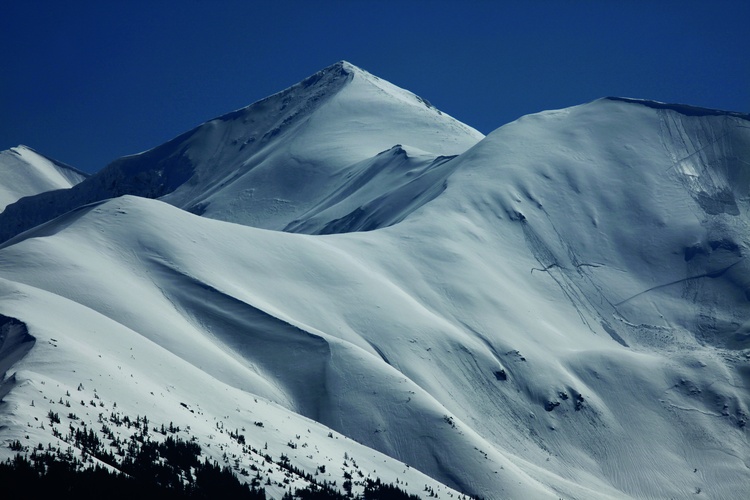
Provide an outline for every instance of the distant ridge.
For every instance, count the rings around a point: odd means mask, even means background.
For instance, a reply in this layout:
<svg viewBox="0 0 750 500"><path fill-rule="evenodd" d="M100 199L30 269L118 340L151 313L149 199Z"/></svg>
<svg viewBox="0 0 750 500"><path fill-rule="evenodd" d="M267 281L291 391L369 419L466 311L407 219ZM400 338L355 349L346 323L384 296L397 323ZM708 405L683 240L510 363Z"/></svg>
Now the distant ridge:
<svg viewBox="0 0 750 500"><path fill-rule="evenodd" d="M730 116L746 120L750 120L750 114L731 111L726 111L708 108L698 107L684 104L666 103L651 100L609 96L604 99L643 105L655 109L666 109L678 112L687 116Z"/></svg>
<svg viewBox="0 0 750 500"><path fill-rule="evenodd" d="M88 175L70 166L41 154L28 146L20 145L0 153L0 213L4 210L6 206L13 203L26 196L33 196L46 191L70 188L86 179Z"/></svg>
<svg viewBox="0 0 750 500"><path fill-rule="evenodd" d="M127 194L162 200L190 212L221 220L270 229L282 230L292 225L315 231L333 220L318 220L315 224L305 224L302 217L315 215L312 210L358 175L356 166L399 143L432 155L413 164L412 168L422 169L437 157L461 153L483 138L482 134L436 109L425 100L393 85L345 61L341 61L322 70L283 91L209 121L153 149L116 160L69 192L47 192L9 207L0 218L0 242L82 205ZM378 193L369 192L366 199L350 201L353 210L375 199L389 196L387 191ZM415 173L404 171L404 183ZM428 189L422 182L411 188ZM396 220L401 216L393 213L387 220ZM347 215L331 212L334 219ZM416 191L409 196L425 198Z"/></svg>
<svg viewBox="0 0 750 500"><path fill-rule="evenodd" d="M41 153L37 149L22 144L11 148L9 150L22 157L24 150L44 158L60 168L60 169L70 171L76 174L80 178L85 178L91 175L70 165Z"/></svg>

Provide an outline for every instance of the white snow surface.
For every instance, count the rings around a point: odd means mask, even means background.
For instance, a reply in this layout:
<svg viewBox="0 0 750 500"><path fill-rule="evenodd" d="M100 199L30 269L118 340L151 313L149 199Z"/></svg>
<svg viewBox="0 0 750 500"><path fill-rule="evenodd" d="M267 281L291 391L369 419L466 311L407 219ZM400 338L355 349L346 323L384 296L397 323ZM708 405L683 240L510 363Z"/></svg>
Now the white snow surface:
<svg viewBox="0 0 750 500"><path fill-rule="evenodd" d="M69 188L83 181L87 176L73 168L46 157L26 146L21 145L5 151L0 152L0 213L4 210L6 206L17 201L22 197L35 195L46 191Z"/></svg>
<svg viewBox="0 0 750 500"><path fill-rule="evenodd" d="M369 192L370 198L358 199L356 189L362 182L366 160L377 163L377 155L399 145L423 158L390 175L390 184L371 183L370 188L386 189L396 182L401 188L397 196L401 201L418 196L426 166L442 157L460 154L483 138L480 132L439 111L426 101L342 60L288 89L246 107L210 121L152 150L117 160L67 194L48 193L14 208L13 212L0 217L0 241L53 218L80 205L126 194L160 199L178 207L207 217L263 228L282 230L291 225L298 230L332 232L327 224L350 226L350 230L375 227L400 220L406 215L397 209L387 214L363 215L356 221L322 220L327 200L344 192L356 195L349 204L358 208L376 198L387 198L391 192ZM405 209L414 209L414 203L407 203Z"/></svg>
<svg viewBox="0 0 750 500"><path fill-rule="evenodd" d="M571 108L526 116L497 130L462 153L441 137L429 145L425 129L406 140L410 127L394 125L393 148L361 138L362 158L347 155L348 131L332 128L337 109L364 122L379 106L359 112L344 90L276 136L274 148L255 146L265 158L329 158L332 163L311 166L304 184L294 184L306 160L293 165L295 176L285 176L280 163L258 164L249 171L217 161L215 169L226 173L227 184L207 197L209 180L183 184L160 201L130 195L86 205L13 238L0 247L0 314L26 323L28 337L6 319L0 346L4 383L0 441L29 438L31 445L52 439L38 423L64 392L85 385L84 409L92 391L130 413L191 426L203 444L222 442L215 423L249 427L248 440L267 444L275 457L299 434L310 446L296 449L294 460L313 471L321 458L336 461L347 451L366 470L389 481L398 476L420 492L425 485L493 498L741 498L750 483L750 449L746 427L750 401L750 272L746 258L749 241L750 122L746 116L643 101L604 99ZM231 187L252 174L254 189L291 202L272 209L260 203L245 205L243 223L293 232L274 231L193 215L170 204L206 203L206 215L241 213L230 208L243 192ZM342 70L354 96L362 97L353 82L379 89L408 109L416 98L342 63L322 72ZM211 165L211 154L194 144L191 165ZM208 143L231 144L239 137L229 133ZM242 111L214 126L242 121ZM268 99L275 106L284 101L284 92ZM425 105L425 117L441 116Z"/></svg>

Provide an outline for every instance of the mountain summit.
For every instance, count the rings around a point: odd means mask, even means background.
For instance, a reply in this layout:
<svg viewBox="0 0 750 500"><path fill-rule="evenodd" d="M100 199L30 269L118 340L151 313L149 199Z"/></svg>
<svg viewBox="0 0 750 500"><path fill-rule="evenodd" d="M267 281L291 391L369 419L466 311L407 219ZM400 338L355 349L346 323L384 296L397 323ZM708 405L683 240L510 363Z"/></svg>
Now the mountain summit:
<svg viewBox="0 0 750 500"><path fill-rule="evenodd" d="M270 229L283 229L293 222L299 227L306 213L362 178L365 161L397 145L413 149L421 159L408 165L410 177L420 175L439 157L460 154L483 138L482 134L436 109L424 100L342 60L287 89L242 109L209 121L154 149L115 161L70 192L50 192L12 207L0 217L0 241L81 205L126 194L162 199L175 206L207 217ZM389 193L377 192L369 195L376 198ZM325 221L314 226L319 229L331 221ZM404 177L401 184L412 181ZM416 198L421 193L409 193Z"/></svg>
<svg viewBox="0 0 750 500"><path fill-rule="evenodd" d="M0 215L0 231L28 215L29 229L0 245L0 390L0 457L47 449L118 469L129 465L120 452L176 433L198 445L202 457L231 467L248 482L265 485L268 496L279 499L298 486L337 481L335 488L360 494L373 476L396 482L416 495L456 499L461 492L485 498L580 499L743 497L750 482L750 377L750 131L746 115L632 99L610 98L522 117L484 137L431 107L421 99L348 64L339 62L281 93L207 123L151 151L119 160L78 186L22 199ZM73 209L36 226L33 217L67 206ZM103 442L91 459L94 437Z"/></svg>

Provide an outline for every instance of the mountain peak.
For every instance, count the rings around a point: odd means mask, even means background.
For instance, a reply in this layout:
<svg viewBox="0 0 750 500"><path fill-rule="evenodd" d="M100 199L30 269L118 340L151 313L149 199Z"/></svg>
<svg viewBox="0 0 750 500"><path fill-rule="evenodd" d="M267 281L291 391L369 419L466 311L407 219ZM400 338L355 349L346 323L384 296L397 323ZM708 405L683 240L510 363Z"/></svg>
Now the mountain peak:
<svg viewBox="0 0 750 500"><path fill-rule="evenodd" d="M33 196L46 191L70 188L84 180L87 175L67 165L47 157L24 145L18 145L0 153L0 178L2 182L0 186L0 212L4 211L6 207L24 197Z"/></svg>
<svg viewBox="0 0 750 500"><path fill-rule="evenodd" d="M57 162L49 158L30 147L22 144L17 145L19 146L11 147L6 151L20 158L27 160L35 158L40 158L49 161Z"/></svg>
<svg viewBox="0 0 750 500"><path fill-rule="evenodd" d="M473 146L484 137L481 133L441 112L427 101L346 61L340 61L321 70L288 88L245 107L208 121L153 149L116 160L68 194L46 193L42 199L24 201L0 218L0 241L83 204L127 194L159 199L188 211L208 217L262 228L282 230L344 186L354 174L351 169L397 144L421 150L436 157L458 155Z"/></svg>
<svg viewBox="0 0 750 500"><path fill-rule="evenodd" d="M370 471L436 496L459 496L413 475L416 469L471 495L492 498L615 498L740 497L750 483L747 440L750 309L750 128L742 118L679 105L614 98L523 117L485 137L407 92L342 60L275 95L203 125L145 153L121 159L77 186L21 199L0 213L0 238L18 235L0 246L0 376L0 395L0 460L41 447L119 467L124 458L109 459L125 442L147 444L146 417L135 417L135 430L121 425L126 415L148 415L154 440L170 439L156 427L166 421L185 429L209 461L223 461L254 484L268 472L267 496L280 499L307 477L362 489ZM37 156L21 147L0 154L0 186L34 170L19 155ZM64 422L58 417L73 390L80 403ZM296 233L267 231L211 219ZM375 449L404 462L391 463ZM273 456L285 467L275 473Z"/></svg>
<svg viewBox="0 0 750 500"><path fill-rule="evenodd" d="M327 68L337 68L350 73L352 72L363 71L362 69L346 60L340 60Z"/></svg>
<svg viewBox="0 0 750 500"><path fill-rule="evenodd" d="M25 145L21 144L17 145L19 146L12 147L8 150L15 154L19 155L24 151L28 150L37 153L33 149Z"/></svg>
<svg viewBox="0 0 750 500"><path fill-rule="evenodd" d="M321 72L337 71L341 72L345 74L369 74L367 71L346 60L341 60L321 70Z"/></svg>
<svg viewBox="0 0 750 500"><path fill-rule="evenodd" d="M53 164L63 170L70 171L74 174L73 177L78 178L80 177L79 181L88 176L89 175L65 163L45 155L31 147L21 144L17 145L19 146L11 147L8 151L17 156L28 160L31 159L40 159Z"/></svg>
<svg viewBox="0 0 750 500"><path fill-rule="evenodd" d="M345 61L339 61L321 70L306 78L297 84L281 92L285 93L297 88L309 88L321 82L326 84L330 84L340 80L349 81L353 73L360 71L357 67Z"/></svg>

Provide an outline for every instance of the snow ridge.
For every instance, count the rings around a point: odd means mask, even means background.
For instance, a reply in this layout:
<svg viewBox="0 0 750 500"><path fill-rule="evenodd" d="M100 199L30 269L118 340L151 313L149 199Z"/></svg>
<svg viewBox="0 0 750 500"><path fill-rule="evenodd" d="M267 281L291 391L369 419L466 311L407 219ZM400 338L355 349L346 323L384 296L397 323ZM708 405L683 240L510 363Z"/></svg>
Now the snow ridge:
<svg viewBox="0 0 750 500"><path fill-rule="evenodd" d="M400 143L427 151L435 157L461 153L483 138L480 133L427 105L425 101L348 63L340 62L321 71L284 91L206 123L152 150L117 160L71 191L64 193L43 193L36 199L23 201L0 216L0 241L4 241L21 232L81 205L126 194L162 199L168 203L204 216L259 227L282 230L342 187L351 176L350 168Z"/></svg>
<svg viewBox="0 0 750 500"><path fill-rule="evenodd" d="M55 160L46 157L26 146L20 145L5 151L0 152L0 200L0 213L9 205L26 196L32 196L45 191L70 188L86 179L86 174Z"/></svg>
<svg viewBox="0 0 750 500"><path fill-rule="evenodd" d="M627 98L623 97L607 97L606 99L614 101L619 101L643 105L654 109L669 110L675 111L687 116L730 116L746 120L750 120L750 114L692 106L684 104L666 103L651 100Z"/></svg>

